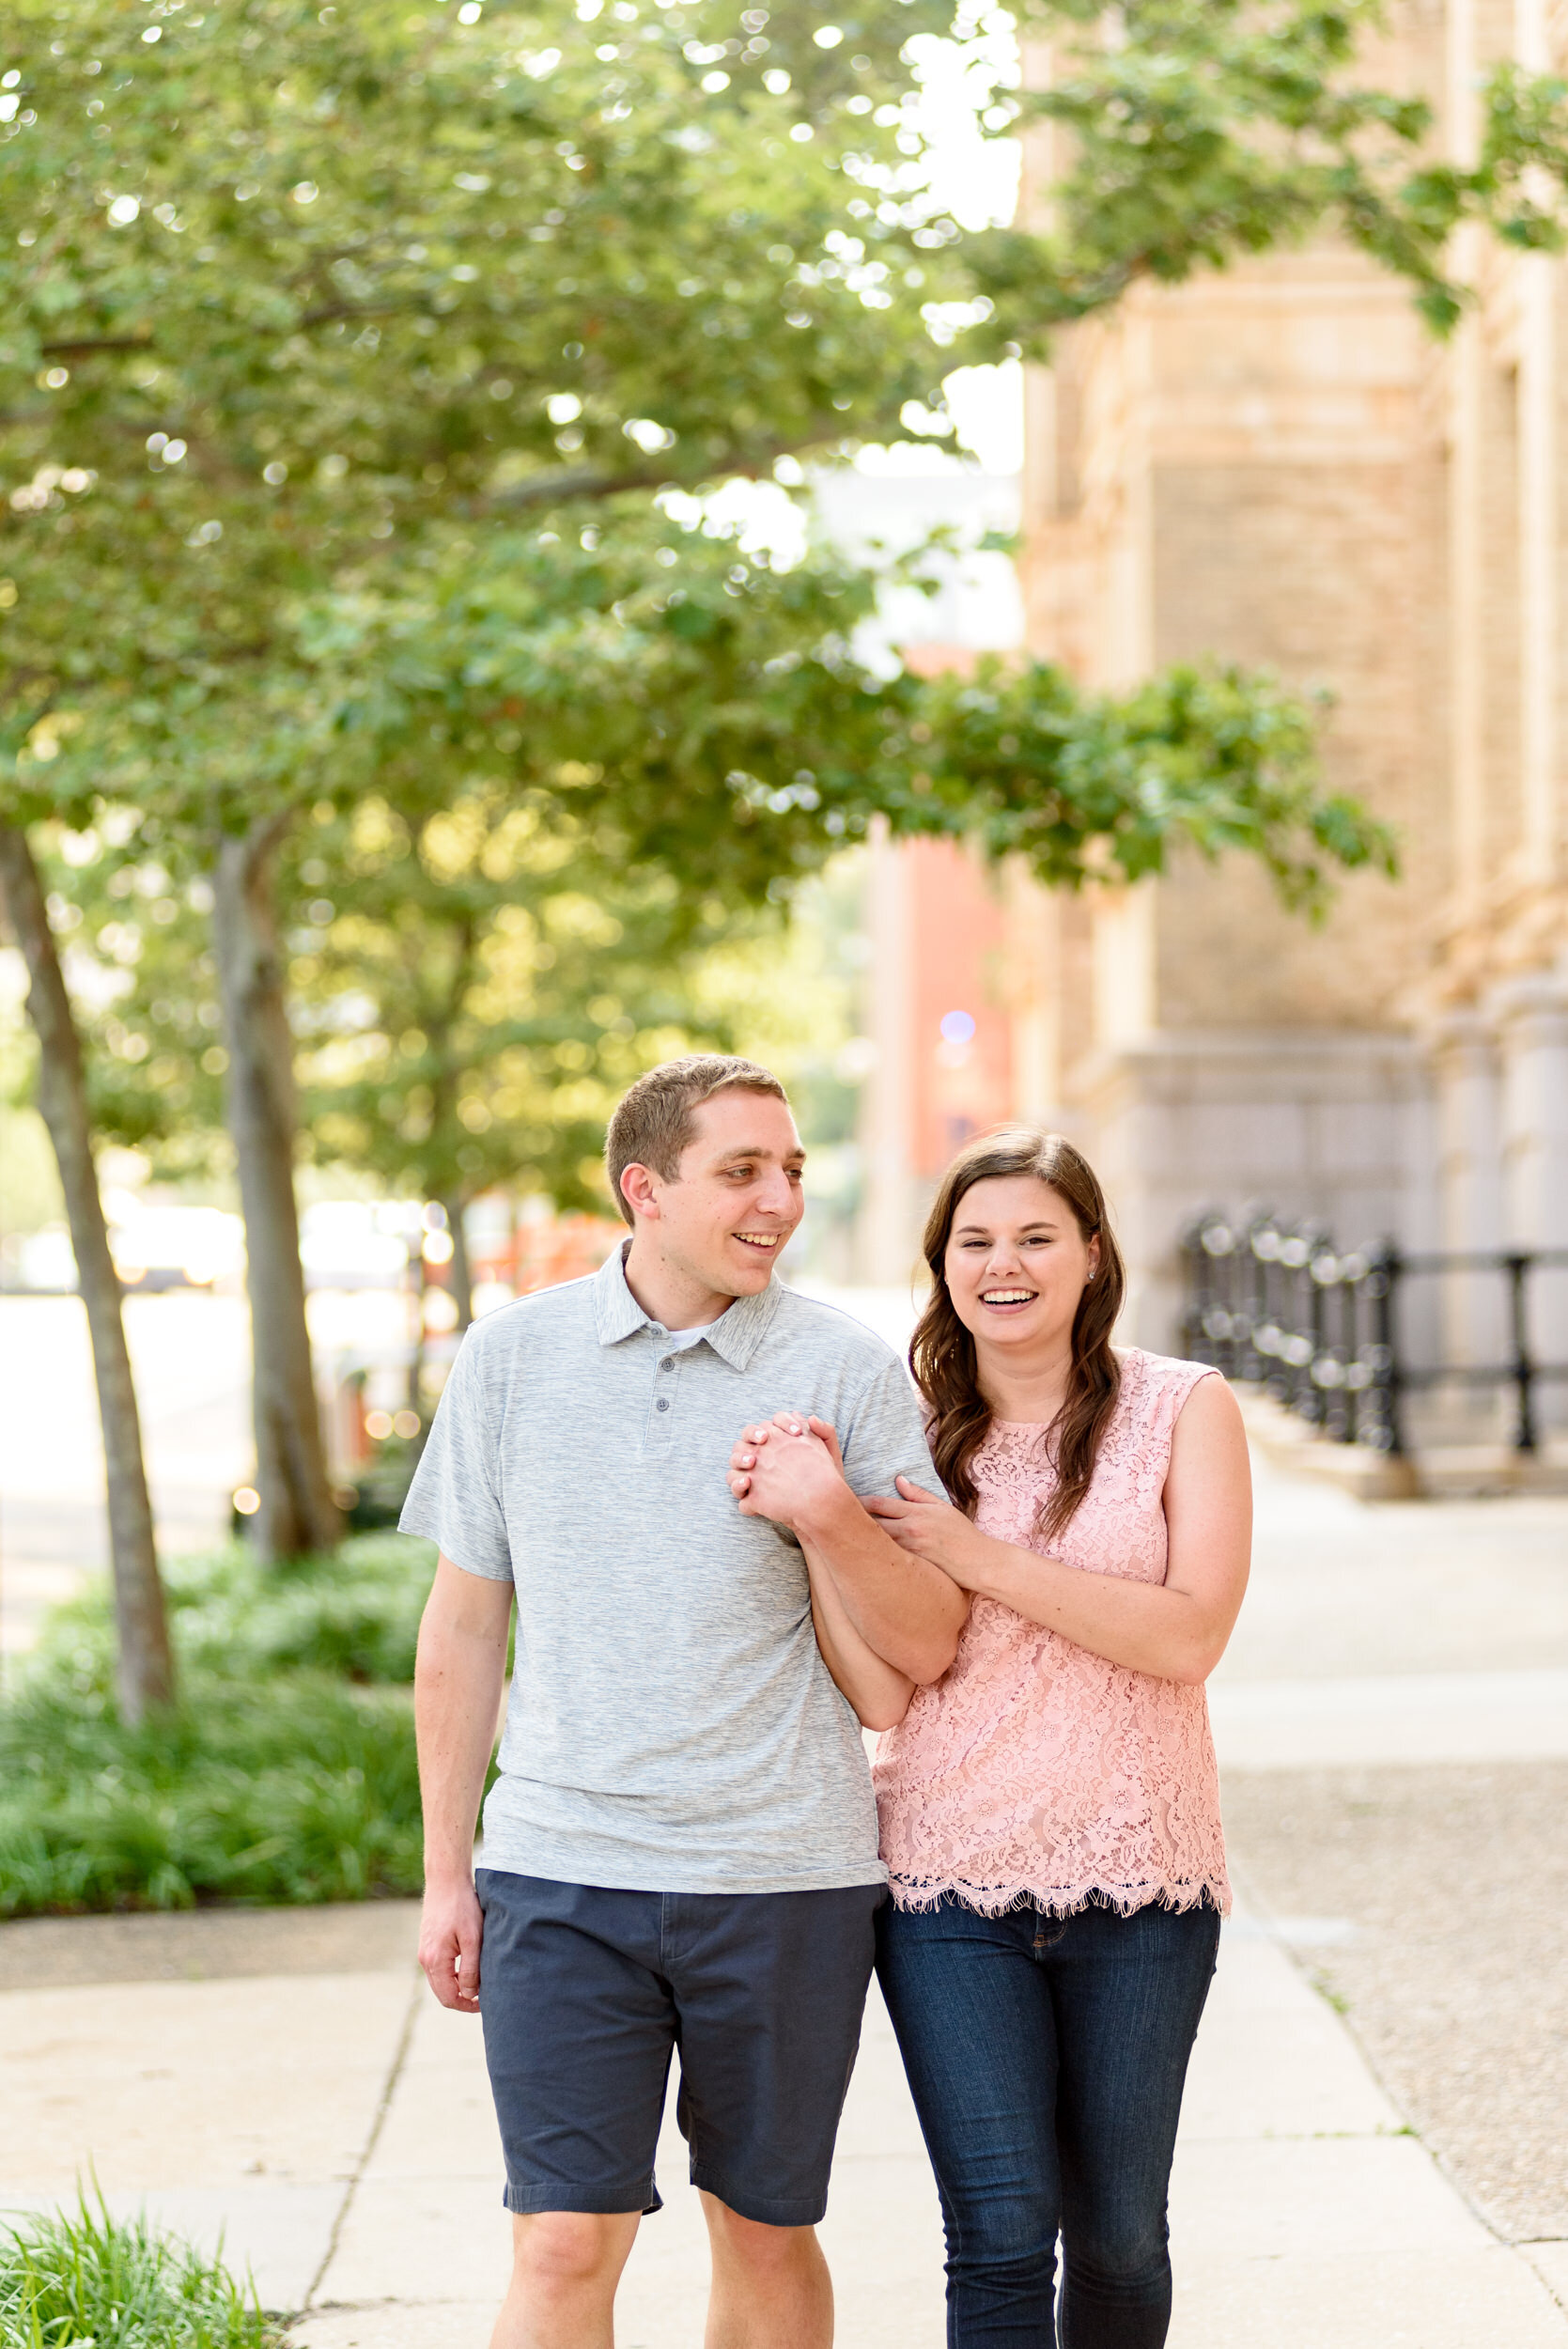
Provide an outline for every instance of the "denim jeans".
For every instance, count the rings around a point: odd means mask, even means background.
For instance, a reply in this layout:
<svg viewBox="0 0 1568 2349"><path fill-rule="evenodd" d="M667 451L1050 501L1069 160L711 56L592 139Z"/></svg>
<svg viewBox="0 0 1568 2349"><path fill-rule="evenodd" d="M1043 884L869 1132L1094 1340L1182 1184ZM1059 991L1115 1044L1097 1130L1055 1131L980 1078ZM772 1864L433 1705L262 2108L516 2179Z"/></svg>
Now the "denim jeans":
<svg viewBox="0 0 1568 2349"><path fill-rule="evenodd" d="M1126 1917L1099 1905L1063 1918L1027 1906L990 1919L947 1896L932 1912L884 1908L878 1918L878 1971L937 2180L946 2231L949 2349L1160 2349L1172 2310L1166 2195L1188 2061L1216 1962L1220 1919L1210 1906L1177 1913L1152 1905ZM1060 2310L1055 2304L1057 2236L1063 2254Z"/></svg>

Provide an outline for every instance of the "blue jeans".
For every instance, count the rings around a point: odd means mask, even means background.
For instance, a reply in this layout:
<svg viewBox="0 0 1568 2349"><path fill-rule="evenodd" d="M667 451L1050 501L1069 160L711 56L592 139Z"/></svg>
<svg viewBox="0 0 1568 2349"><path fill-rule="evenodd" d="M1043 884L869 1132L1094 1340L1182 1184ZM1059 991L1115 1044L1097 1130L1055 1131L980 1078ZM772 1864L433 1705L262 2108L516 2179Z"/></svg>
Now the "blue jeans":
<svg viewBox="0 0 1568 2349"><path fill-rule="evenodd" d="M1209 1906L1176 1913L1151 1905L1126 1917L1097 1905L1063 1918L1027 1906L989 1919L947 1895L934 1911L882 1910L877 1921L877 1968L938 2184L946 2232L949 2349L1160 2349L1172 2311L1166 2198L1187 2066L1217 1957L1220 1918ZM1063 2289L1056 2310L1056 2244L1063 2244Z"/></svg>

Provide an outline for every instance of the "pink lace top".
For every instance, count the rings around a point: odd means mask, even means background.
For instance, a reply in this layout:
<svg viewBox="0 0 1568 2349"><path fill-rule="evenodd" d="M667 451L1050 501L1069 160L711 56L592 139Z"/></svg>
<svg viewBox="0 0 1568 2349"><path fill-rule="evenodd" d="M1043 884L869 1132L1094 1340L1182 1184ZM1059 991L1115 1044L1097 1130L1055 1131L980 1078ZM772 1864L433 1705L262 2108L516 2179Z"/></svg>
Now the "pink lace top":
<svg viewBox="0 0 1568 2349"><path fill-rule="evenodd" d="M1171 1908L1193 1907L1206 1895L1226 1914L1230 1906L1213 1745L1203 1688L1118 1667L994 1600L976 1595L953 1666L936 1686L917 1688L904 1722L881 1736L875 1767L883 1852L896 1906L931 1906L947 1891L984 1913L998 1914L1027 1898L1054 1912L1071 1911L1098 1895L1125 1914L1156 1901ZM1176 1416L1207 1367L1129 1349L1121 1355L1122 1388L1088 1494L1048 1553L1085 1570L1161 1582L1167 1566L1167 1529L1161 1501ZM1038 1425L995 1423L974 1464L980 1530L1005 1542L1044 1550L1032 1528L1050 1475Z"/></svg>

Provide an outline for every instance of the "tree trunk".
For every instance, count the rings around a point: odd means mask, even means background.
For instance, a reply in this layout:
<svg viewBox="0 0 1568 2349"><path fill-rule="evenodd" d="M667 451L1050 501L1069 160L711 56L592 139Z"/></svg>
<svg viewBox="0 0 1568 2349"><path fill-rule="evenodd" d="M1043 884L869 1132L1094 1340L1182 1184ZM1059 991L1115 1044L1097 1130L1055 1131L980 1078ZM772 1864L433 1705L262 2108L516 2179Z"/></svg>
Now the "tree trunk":
<svg viewBox="0 0 1568 2349"><path fill-rule="evenodd" d="M279 817L221 844L214 874L214 936L229 1058L228 1123L236 1149L247 1248L254 1371L254 1412L260 1505L256 1527L264 1555L276 1561L332 1548L344 1530L330 1486L312 1369L294 1185L294 1156L297 1126L292 1056L272 892L273 860L287 819Z"/></svg>
<svg viewBox="0 0 1568 2349"><path fill-rule="evenodd" d="M453 1247L449 1276L451 1291L458 1309L458 1330L459 1334L467 1330L473 1320L473 1276L464 1226L464 1206L460 1197L449 1196L442 1201Z"/></svg>
<svg viewBox="0 0 1568 2349"><path fill-rule="evenodd" d="M0 820L0 894L30 975L27 1006L40 1047L37 1098L57 1161L90 1337L105 1455L108 1517L117 1638L119 1703L123 1719L132 1726L173 1699L175 1674L143 1455L138 1409L123 1322L120 1283L112 1259L93 1155L80 1041L49 922L39 877L23 829Z"/></svg>

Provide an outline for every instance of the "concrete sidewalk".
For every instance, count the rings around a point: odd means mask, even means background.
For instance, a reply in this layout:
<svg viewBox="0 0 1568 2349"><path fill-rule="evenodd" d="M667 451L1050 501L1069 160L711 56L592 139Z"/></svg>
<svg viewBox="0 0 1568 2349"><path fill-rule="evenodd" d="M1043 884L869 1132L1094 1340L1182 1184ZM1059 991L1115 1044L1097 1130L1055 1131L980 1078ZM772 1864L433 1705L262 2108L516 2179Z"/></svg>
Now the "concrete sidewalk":
<svg viewBox="0 0 1568 2349"><path fill-rule="evenodd" d="M240 1917L80 1921L0 1928L0 1958L12 1981L33 1954L45 1976L63 1933L78 1937L77 1972L92 1970L85 1939L101 1931L109 1979L0 1992L0 2069L7 2082L0 2142L0 2203L12 2209L64 2201L90 2162L113 2207L139 2206L253 2269L266 2304L307 2311L295 2336L303 2349L483 2349L506 2275L509 2232L476 2023L441 2011L411 1972L414 1912L398 1908L268 1916L253 1921L257 1959L275 1968L297 1929L305 1963L334 1957L334 1970L248 1974ZM1374 2081L1342 2025L1257 1920L1229 1924L1188 2090L1172 2204L1177 2294L1172 2349L1568 2349L1568 2318L1537 2270L1476 2220ZM846 2349L938 2349L943 2336L940 2232L934 2191L886 2016L874 1999L846 2116L826 2237ZM625 2349L697 2349L706 2289L705 2232L672 2119L660 2156L665 2211L643 2228L624 2283L618 2339Z"/></svg>
<svg viewBox="0 0 1568 2349"><path fill-rule="evenodd" d="M414 1911L400 1905L335 1910L35 1921L0 1926L0 2207L66 2201L91 2166L114 2206L148 2210L253 2269L268 2305L303 2311L300 2349L483 2349L506 2271L510 2237L476 2022L442 2012L413 1974ZM1507 2245L1481 2223L1371 2076L1345 2025L1290 1958L1344 1931L1343 1917L1265 1917L1257 1904L1228 1926L1189 2083L1172 2203L1177 2293L1172 2349L1568 2349L1568 2240ZM1212 1697L1222 1766L1266 1775L1307 1766L1545 1757L1568 1752L1568 1502L1541 1500L1368 1507L1260 1467L1255 1582ZM939 2349L943 2337L940 2232L934 2191L887 2021L874 2001L845 2120L826 2235L846 2349ZM622 2294L621 2349L697 2349L706 2285L706 2243L672 2122L660 2160L666 2210L643 2227Z"/></svg>

